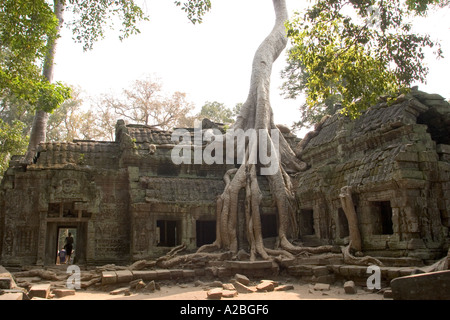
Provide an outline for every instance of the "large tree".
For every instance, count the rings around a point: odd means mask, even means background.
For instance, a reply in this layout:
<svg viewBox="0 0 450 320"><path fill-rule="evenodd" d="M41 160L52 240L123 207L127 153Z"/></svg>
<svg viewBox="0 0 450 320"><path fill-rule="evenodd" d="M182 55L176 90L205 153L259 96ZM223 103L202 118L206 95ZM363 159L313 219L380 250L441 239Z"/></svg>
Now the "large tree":
<svg viewBox="0 0 450 320"><path fill-rule="evenodd" d="M43 62L42 74L47 84L51 85L53 82L53 76L54 62L57 45L57 41L60 36L62 27L69 27L73 32L74 40L83 44L85 50L91 49L95 41L104 37L104 31L106 27L113 24L112 17L118 17L122 25L120 39L124 38L139 31L136 25L139 20L146 19L140 7L136 5L134 1L118 0L54 0L50 3L44 0L37 0L27 4L33 7L37 2L40 6L40 10L35 11L35 20L39 22L42 16L48 16L49 12L53 12L53 16L54 26L47 31L48 34ZM53 104L50 110L44 100L43 107L37 107L29 142L27 153L23 160L23 164L31 164L35 155L38 145L46 140L46 130L49 114L49 112L60 106L63 101L69 97L66 90L64 95L58 97L62 98L58 102ZM71 12L73 19L65 23L63 14L67 11ZM52 91L48 90L46 97L48 98L52 96Z"/></svg>
<svg viewBox="0 0 450 320"><path fill-rule="evenodd" d="M101 104L105 107L102 109L108 109L113 110L118 116L136 123L157 127L168 130L186 123L186 118L189 117L189 113L193 110L193 106L186 98L186 94L181 92L175 92L169 95L163 92L162 87L162 83L158 78L147 77L146 78L134 81L131 87L123 90L122 98L111 94L104 95Z"/></svg>
<svg viewBox="0 0 450 320"><path fill-rule="evenodd" d="M224 146L228 140L234 140L239 132L247 133L255 132L258 137L254 136L246 140L244 149L234 153L235 158L241 157L242 163L238 167L227 172L224 177L225 185L224 192L217 198L216 215L216 240L211 244L202 247L192 256L205 255L211 256L217 252L230 252L236 255L242 244L238 244L238 197L241 191L245 190L245 224L244 228L252 261L260 258L266 260L283 257L292 257L296 254L303 253L316 253L330 251L332 246L322 246L313 248L294 246L289 239L297 239L298 231L296 225L295 211L296 206L293 186L290 175L306 169L307 165L299 160L275 124L270 99L270 88L272 68L273 64L286 47L287 43L285 24L288 18L288 13L285 0L273 0L275 15L275 24L271 32L261 44L257 50L253 60L250 89L247 99L241 107L236 121L221 139L216 139L210 144L219 148ZM268 248L264 246L262 233L260 205L262 200L262 194L259 183L259 179L268 179L272 198L277 209L278 219L278 248ZM171 253L157 261L162 266L170 266L191 257L182 256L174 257ZM264 162L257 152L263 149L270 152L271 162ZM270 169L263 174L264 169ZM274 151L278 146L278 152Z"/></svg>
<svg viewBox="0 0 450 320"><path fill-rule="evenodd" d="M344 113L353 117L357 116L360 112L377 101L380 96L396 96L402 91L407 91L413 82L424 82L428 71L423 61L426 47L434 48L437 56L442 56L438 43L432 42L430 35L421 35L413 32L410 21L411 13L425 13L428 7L433 4L443 5L449 2L435 0L407 1L407 5L403 0L386 1L380 0L348 1L333 0L318 0L303 14L298 13L287 23L288 35L294 46L289 51L288 66L283 74L285 79L284 90L291 98L306 92L307 100L306 107L315 112L317 106L336 96L340 97Z"/></svg>

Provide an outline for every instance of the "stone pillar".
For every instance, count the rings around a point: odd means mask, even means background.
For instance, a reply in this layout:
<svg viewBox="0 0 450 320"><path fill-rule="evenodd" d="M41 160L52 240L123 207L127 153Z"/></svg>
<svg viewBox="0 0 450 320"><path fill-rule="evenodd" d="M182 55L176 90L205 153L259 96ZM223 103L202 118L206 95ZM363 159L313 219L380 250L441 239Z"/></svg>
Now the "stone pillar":
<svg viewBox="0 0 450 320"><path fill-rule="evenodd" d="M43 266L45 262L46 245L47 231L47 223L46 216L47 212L42 212L41 210L40 214L40 218L39 231L37 249L37 256L36 265L41 266Z"/></svg>

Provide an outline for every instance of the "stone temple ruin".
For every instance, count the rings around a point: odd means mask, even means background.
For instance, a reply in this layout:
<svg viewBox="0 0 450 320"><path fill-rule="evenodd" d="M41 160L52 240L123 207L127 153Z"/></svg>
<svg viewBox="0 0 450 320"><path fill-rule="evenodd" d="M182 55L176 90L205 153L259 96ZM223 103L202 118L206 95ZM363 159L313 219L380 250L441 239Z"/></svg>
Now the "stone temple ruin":
<svg viewBox="0 0 450 320"><path fill-rule="evenodd" d="M114 142L83 141L41 144L33 165L20 166L20 157L13 158L1 184L0 193L0 264L5 266L54 265L56 260L59 230L65 228L76 229L75 262L80 265L125 264L144 259L156 259L178 245L185 244L187 249L192 251L215 240L216 198L224 189L223 175L233 165L175 164L171 161L171 133L140 125L128 125L119 120L116 127L116 138ZM447 255L450 242L450 105L440 96L415 90L398 98L392 105L382 102L370 108L359 118L353 121L339 114L329 117L306 136L302 144L302 158L309 166L308 170L298 173L295 178L299 232L298 239L305 246L333 245L344 246L349 243L349 227L340 196L344 187L351 191L351 198L358 220L362 252L385 261L433 262ZM277 210L272 202L268 186L264 188L265 178L261 178L264 199L261 206L263 235L269 243L277 233ZM288 141L295 147L300 141L292 133L282 130ZM239 232L239 245L245 249L245 233ZM245 198L243 194L240 207L243 211Z"/></svg>

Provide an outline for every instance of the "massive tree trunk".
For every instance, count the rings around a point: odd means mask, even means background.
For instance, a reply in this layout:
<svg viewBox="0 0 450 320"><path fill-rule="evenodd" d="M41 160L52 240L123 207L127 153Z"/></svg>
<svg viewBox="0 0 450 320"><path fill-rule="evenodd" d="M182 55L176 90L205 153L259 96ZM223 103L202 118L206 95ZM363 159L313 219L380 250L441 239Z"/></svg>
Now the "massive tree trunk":
<svg viewBox="0 0 450 320"><path fill-rule="evenodd" d="M27 152L23 160L24 164L31 164L36 154L39 144L46 141L46 131L49 114L46 112L41 110L37 110L34 118ZM54 0L54 13L59 21L55 38L50 38L49 41L48 51L44 62L43 75L49 83L53 83L54 56L55 57L57 42L63 22L64 6L62 1L58 0Z"/></svg>
<svg viewBox="0 0 450 320"><path fill-rule="evenodd" d="M237 253L239 247L237 234L238 196L241 189L245 189L245 229L250 250L250 257L253 261L259 256L264 259L270 259L271 255L292 257L292 255L304 252L315 253L330 251L332 246L326 246L315 248L294 247L288 239L290 231L296 233L295 204L294 191L289 174L301 171L306 169L306 164L300 161L274 123L272 108L270 102L270 81L273 63L286 47L287 41L284 23L288 19L288 15L285 0L273 0L276 17L275 25L272 31L259 47L254 57L250 90L247 100L242 107L236 122L229 132L256 130L259 134L257 139L250 139L246 145L244 161L239 168L231 170L225 175L226 188L217 201L217 238L213 244L202 247L199 251L208 251L212 248L226 250ZM262 195L257 178L262 170L275 165L277 169L265 176L268 180L273 200L276 205L278 216L278 242L279 248L275 250L264 247L261 227L260 206ZM258 158L258 151L262 148L274 157L270 164L262 164L259 158L257 162L251 160ZM224 139L234 139L228 133ZM279 148L279 153L274 152L274 146Z"/></svg>
<svg viewBox="0 0 450 320"><path fill-rule="evenodd" d="M353 201L352 196L352 189L350 186L346 186L341 189L340 197L342 206L348 222L349 228L349 235L351 246L350 248L358 252L362 252L362 242L358 224L358 220Z"/></svg>

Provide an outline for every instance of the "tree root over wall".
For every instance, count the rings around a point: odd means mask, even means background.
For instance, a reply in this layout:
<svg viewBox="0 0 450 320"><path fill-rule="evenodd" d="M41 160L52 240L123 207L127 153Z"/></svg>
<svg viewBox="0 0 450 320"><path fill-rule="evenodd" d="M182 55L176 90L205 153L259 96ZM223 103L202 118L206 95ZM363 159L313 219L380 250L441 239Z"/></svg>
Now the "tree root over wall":
<svg viewBox="0 0 450 320"><path fill-rule="evenodd" d="M185 256L175 256L179 249L174 250L159 260L160 266L170 266L200 259L227 259L237 256L239 249L237 230L238 218L238 196L241 190L245 190L245 230L250 250L250 262L258 259L273 260L293 259L297 255L331 252L334 246L304 247L293 245L288 238L299 233L295 217L296 203L291 176L307 169L308 165L300 160L305 141L294 152L275 124L270 99L270 81L273 64L285 48L287 43L285 25L288 15L285 0L273 0L276 19L274 28L257 50L253 62L249 95L240 112L235 123L219 141L222 148L228 139L236 139L235 132L257 132L256 137L247 137L244 150L239 150L243 161L240 167L229 171L224 175L225 187L223 194L217 198L216 217L216 239L213 244L201 247L196 253ZM278 244L276 249L266 248L263 242L260 209L262 195L257 176L265 176L268 180L272 197L277 209L278 219ZM271 161L268 165L259 159L261 150L265 150ZM360 261L347 250L344 256L353 263ZM277 169L269 174L262 174L263 170L273 168ZM315 129L319 130L325 119Z"/></svg>

